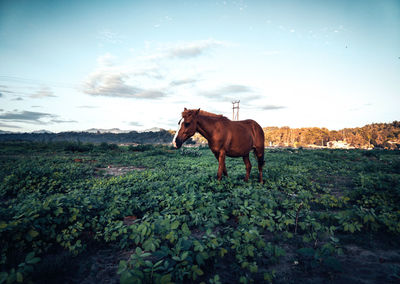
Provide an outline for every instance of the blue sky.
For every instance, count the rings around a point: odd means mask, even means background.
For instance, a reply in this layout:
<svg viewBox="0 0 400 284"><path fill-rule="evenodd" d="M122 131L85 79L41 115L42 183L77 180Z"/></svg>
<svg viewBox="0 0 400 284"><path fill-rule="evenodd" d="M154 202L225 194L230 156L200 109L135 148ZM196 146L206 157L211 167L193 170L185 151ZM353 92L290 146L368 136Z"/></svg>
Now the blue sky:
<svg viewBox="0 0 400 284"><path fill-rule="evenodd" d="M46 129L56 132L94 128L113 128L142 130L153 127L175 129L183 108L199 108L231 117L232 100L241 99L240 119L253 118L263 126L322 127L333 129L362 126L369 123L399 121L400 89L400 1L365 0L361 1L68 1L21 1L0 1L0 129L10 131L30 131Z"/></svg>

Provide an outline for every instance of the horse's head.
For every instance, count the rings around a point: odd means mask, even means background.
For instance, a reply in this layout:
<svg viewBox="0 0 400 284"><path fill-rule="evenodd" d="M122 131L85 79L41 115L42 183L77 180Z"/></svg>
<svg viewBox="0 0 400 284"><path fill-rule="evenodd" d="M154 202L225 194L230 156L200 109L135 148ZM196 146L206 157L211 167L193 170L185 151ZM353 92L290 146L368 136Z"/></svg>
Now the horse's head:
<svg viewBox="0 0 400 284"><path fill-rule="evenodd" d="M173 139L172 144L173 144L175 148L179 149L185 141L194 135L196 131L197 127L197 118L200 111L200 109L194 110L189 110L185 108L184 107L184 111L182 113L182 117L178 124L179 124L179 127Z"/></svg>

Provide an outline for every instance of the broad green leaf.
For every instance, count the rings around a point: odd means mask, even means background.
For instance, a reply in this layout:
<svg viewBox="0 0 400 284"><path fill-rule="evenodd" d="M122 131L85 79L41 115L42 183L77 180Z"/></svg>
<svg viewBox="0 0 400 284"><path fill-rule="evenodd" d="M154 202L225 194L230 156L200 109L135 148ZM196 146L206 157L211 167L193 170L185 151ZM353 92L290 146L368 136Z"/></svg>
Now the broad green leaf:
<svg viewBox="0 0 400 284"><path fill-rule="evenodd" d="M151 268L152 266L153 268L153 263L151 261L147 260L146 259L145 264L146 266Z"/></svg>
<svg viewBox="0 0 400 284"><path fill-rule="evenodd" d="M16 274L16 279L18 283L22 283L23 281L23 277L22 273L18 271Z"/></svg>
<svg viewBox="0 0 400 284"><path fill-rule="evenodd" d="M147 227L145 226L144 225L141 231L141 235L144 236L145 236L147 231Z"/></svg>
<svg viewBox="0 0 400 284"><path fill-rule="evenodd" d="M315 250L311 248L305 247L306 248L301 248L297 250L297 253L301 254L302 256L309 257L313 257L315 253Z"/></svg>
<svg viewBox="0 0 400 284"><path fill-rule="evenodd" d="M220 250L220 256L223 257L228 251L226 249L222 247Z"/></svg>
<svg viewBox="0 0 400 284"><path fill-rule="evenodd" d="M120 280L120 284L128 284L139 283L137 278L133 276L130 272L126 271L124 271L121 276Z"/></svg>
<svg viewBox="0 0 400 284"><path fill-rule="evenodd" d="M191 232L187 224L185 223L181 226L182 232L183 230L184 235L188 236L192 233Z"/></svg>
<svg viewBox="0 0 400 284"><path fill-rule="evenodd" d="M120 274L127 269L127 262L125 260L121 260L119 264L117 274Z"/></svg>
<svg viewBox="0 0 400 284"><path fill-rule="evenodd" d="M188 257L189 253L190 252L187 251L183 252L180 258L182 261L186 259Z"/></svg>
<svg viewBox="0 0 400 284"><path fill-rule="evenodd" d="M41 258L39 257L35 257L27 261L28 264L35 264L39 262L40 262Z"/></svg>
<svg viewBox="0 0 400 284"><path fill-rule="evenodd" d="M137 255L138 253L138 255L142 254L143 251L142 250L140 247L136 247L135 251Z"/></svg>
<svg viewBox="0 0 400 284"><path fill-rule="evenodd" d="M33 238L34 238L40 234L36 231L32 229L28 231L28 234Z"/></svg>
<svg viewBox="0 0 400 284"><path fill-rule="evenodd" d="M6 281L8 277L8 273L6 272L0 272L0 284L4 283Z"/></svg>
<svg viewBox="0 0 400 284"><path fill-rule="evenodd" d="M33 250L32 252L28 253L25 258L25 262L26 262L32 259L33 257L34 259L35 253Z"/></svg>
<svg viewBox="0 0 400 284"><path fill-rule="evenodd" d="M167 274L162 276L160 281L161 283L162 284L167 284L171 282L171 274Z"/></svg>
<svg viewBox="0 0 400 284"><path fill-rule="evenodd" d="M204 264L204 260L201 254L197 254L196 257L196 261L199 265L203 265Z"/></svg>
<svg viewBox="0 0 400 284"><path fill-rule="evenodd" d="M180 224L179 221L175 220L177 221L174 221L171 225L171 229L174 230L178 228Z"/></svg>
<svg viewBox="0 0 400 284"><path fill-rule="evenodd" d="M154 267L158 267L164 260L162 259L160 260L154 264Z"/></svg>

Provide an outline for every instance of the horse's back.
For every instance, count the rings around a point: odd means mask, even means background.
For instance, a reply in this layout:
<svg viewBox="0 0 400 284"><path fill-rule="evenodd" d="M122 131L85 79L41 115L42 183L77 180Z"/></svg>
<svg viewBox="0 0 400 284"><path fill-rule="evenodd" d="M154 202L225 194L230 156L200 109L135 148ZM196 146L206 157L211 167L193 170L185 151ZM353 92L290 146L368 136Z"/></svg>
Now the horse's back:
<svg viewBox="0 0 400 284"><path fill-rule="evenodd" d="M255 121L251 119L246 119L248 120L238 121L239 122L240 122L248 126L248 127L251 131L252 136L255 143L260 144L261 142L263 146L264 144L264 132L261 126Z"/></svg>
<svg viewBox="0 0 400 284"><path fill-rule="evenodd" d="M238 128L242 129L242 131L240 131L240 135L247 135L251 136L252 143L252 147L257 148L264 148L264 132L261 126L255 121L251 119L247 119L247 120L236 121L232 121L232 123L237 125Z"/></svg>

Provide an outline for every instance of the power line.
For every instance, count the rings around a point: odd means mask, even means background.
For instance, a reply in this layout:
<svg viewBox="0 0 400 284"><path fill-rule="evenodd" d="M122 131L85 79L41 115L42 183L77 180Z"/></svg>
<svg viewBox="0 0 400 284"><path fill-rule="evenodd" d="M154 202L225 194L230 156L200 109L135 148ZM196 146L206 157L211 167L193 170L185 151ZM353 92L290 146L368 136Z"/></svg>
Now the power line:
<svg viewBox="0 0 400 284"><path fill-rule="evenodd" d="M35 79L18 77L14 76L10 76L0 75L0 82L10 82L23 84L32 85L48 85L54 87L71 88L75 89L77 85L69 83L65 82L60 82L43 80L39 80Z"/></svg>

